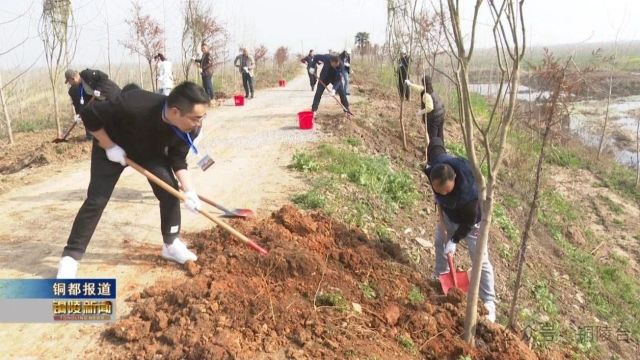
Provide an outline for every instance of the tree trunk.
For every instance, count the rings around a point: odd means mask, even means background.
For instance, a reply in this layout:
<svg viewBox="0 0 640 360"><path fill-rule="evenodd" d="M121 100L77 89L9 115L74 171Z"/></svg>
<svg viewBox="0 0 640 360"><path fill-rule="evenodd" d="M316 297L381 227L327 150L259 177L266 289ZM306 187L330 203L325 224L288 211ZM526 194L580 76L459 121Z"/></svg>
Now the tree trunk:
<svg viewBox="0 0 640 360"><path fill-rule="evenodd" d="M154 77L154 73L153 68L152 61L148 60L148 64L150 71L150 78L153 92L156 92L157 88L157 84Z"/></svg>
<svg viewBox="0 0 640 360"><path fill-rule="evenodd" d="M469 284L467 297L468 301L464 321L464 330L463 339L474 347L477 321L477 300L479 296L479 288L482 264L484 260L484 256L487 250L490 225L492 220L493 200L492 196L494 188L493 180L489 180L486 191L486 200L482 201L482 219L480 224L479 235L476 245L476 252L475 256L472 260L472 270L471 277Z"/></svg>
<svg viewBox="0 0 640 360"><path fill-rule="evenodd" d="M139 73L140 85L142 89L144 89L143 74L140 57L138 54L138 67Z"/></svg>
<svg viewBox="0 0 640 360"><path fill-rule="evenodd" d="M62 136L61 127L59 114L59 110L58 93L55 84L52 88L53 93L54 111L54 117L56 125L57 136L60 137Z"/></svg>
<svg viewBox="0 0 640 360"><path fill-rule="evenodd" d="M0 102L2 106L5 119L6 123L7 130L9 142L10 146L14 144L13 134L12 132L11 121L6 102L3 89L2 86L2 81L1 72L0 75Z"/></svg>
<svg viewBox="0 0 640 360"><path fill-rule="evenodd" d="M517 272L514 287L513 295L510 307L508 327L514 330L516 323L516 307L521 283L522 275L525 263L525 254L527 249L527 245L531 228L536 217L537 211L539 204L539 191L541 180L544 160L545 150L551 128L551 124L547 124L543 137L536 170L536 181L534 187L534 192L527 220L524 228L519 250L517 266Z"/></svg>
<svg viewBox="0 0 640 360"><path fill-rule="evenodd" d="M400 109L400 113L399 117L401 130L401 135L403 143L403 149L407 151L407 147L406 134L403 116L404 95L403 93L401 96Z"/></svg>
<svg viewBox="0 0 640 360"><path fill-rule="evenodd" d="M611 98L612 94L612 83L613 75L612 70L610 74L609 85L609 89L606 108L605 117L601 135L599 142L597 155L597 159L599 159L602 153L604 145L609 115L609 111Z"/></svg>

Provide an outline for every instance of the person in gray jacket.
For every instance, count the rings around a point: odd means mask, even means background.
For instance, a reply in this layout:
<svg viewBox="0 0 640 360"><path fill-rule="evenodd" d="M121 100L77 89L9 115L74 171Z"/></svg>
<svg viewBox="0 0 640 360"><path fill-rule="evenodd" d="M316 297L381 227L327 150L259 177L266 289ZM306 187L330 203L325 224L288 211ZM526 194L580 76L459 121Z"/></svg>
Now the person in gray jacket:
<svg viewBox="0 0 640 360"><path fill-rule="evenodd" d="M254 75L253 70L255 65L254 60L249 54L247 48L240 48L241 53L235 58L234 63L235 66L238 67L242 77L243 85L247 99L251 99L254 98L254 88L253 79Z"/></svg>

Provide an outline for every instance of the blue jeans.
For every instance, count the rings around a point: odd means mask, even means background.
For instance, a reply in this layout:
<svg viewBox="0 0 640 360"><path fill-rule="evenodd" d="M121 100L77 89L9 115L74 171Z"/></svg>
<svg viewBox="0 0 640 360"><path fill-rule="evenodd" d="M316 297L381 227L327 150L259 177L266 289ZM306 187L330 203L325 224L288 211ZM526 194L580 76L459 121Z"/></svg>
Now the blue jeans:
<svg viewBox="0 0 640 360"><path fill-rule="evenodd" d="M446 214L443 214L445 224L438 223L435 232L435 243L434 241L436 263L435 270L436 275L449 272L449 267L447 261L447 257L444 253L445 244L453 234L459 225L454 223L449 220ZM493 267L490 262L488 252L484 254L482 265L479 296L483 303L490 302L494 302L495 298L495 284ZM467 242L469 253L472 259L476 256L476 244L479 232L479 224L476 224L469 233L463 240ZM444 226L446 226L448 237L445 239Z"/></svg>
<svg viewBox="0 0 640 360"><path fill-rule="evenodd" d="M210 99L214 99L214 91L212 81L212 76L208 75L202 74L202 78L203 88L204 88L206 93L208 94Z"/></svg>
<svg viewBox="0 0 640 360"><path fill-rule="evenodd" d="M350 95L349 88L349 80L350 74L346 71L343 72L344 84L344 90L346 95Z"/></svg>

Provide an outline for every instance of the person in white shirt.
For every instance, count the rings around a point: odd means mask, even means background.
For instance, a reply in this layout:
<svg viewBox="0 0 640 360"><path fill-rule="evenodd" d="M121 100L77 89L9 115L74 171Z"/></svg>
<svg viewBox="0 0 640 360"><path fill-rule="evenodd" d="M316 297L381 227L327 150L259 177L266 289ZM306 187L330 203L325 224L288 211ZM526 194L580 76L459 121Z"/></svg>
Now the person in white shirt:
<svg viewBox="0 0 640 360"><path fill-rule="evenodd" d="M157 89L158 93L165 95L169 95L174 86L173 80L172 67L172 63L166 59L166 58L162 53L158 53L154 58L157 62L156 79Z"/></svg>

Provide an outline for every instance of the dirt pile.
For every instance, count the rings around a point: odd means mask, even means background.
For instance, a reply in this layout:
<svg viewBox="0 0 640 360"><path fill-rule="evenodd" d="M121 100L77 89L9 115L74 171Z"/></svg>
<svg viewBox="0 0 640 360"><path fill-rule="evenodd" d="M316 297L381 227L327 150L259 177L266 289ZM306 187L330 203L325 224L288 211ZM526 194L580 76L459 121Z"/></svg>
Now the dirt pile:
<svg viewBox="0 0 640 360"><path fill-rule="evenodd" d="M398 260L396 248L370 239L359 230L350 228L318 213L303 213L290 206L285 206L267 219L235 222L239 230L250 235L270 250L270 255L263 257L249 250L221 231L214 230L192 235L189 239L199 256L198 266L189 265L188 272L192 277L182 283L153 286L128 300L133 302L131 315L105 331L106 357L150 359L161 353L163 359L431 359L457 359L465 353L475 359L538 359L522 342L498 326L479 324L477 348L470 348L461 339L465 301L463 294L455 292L443 297L427 283L427 278Z"/></svg>

